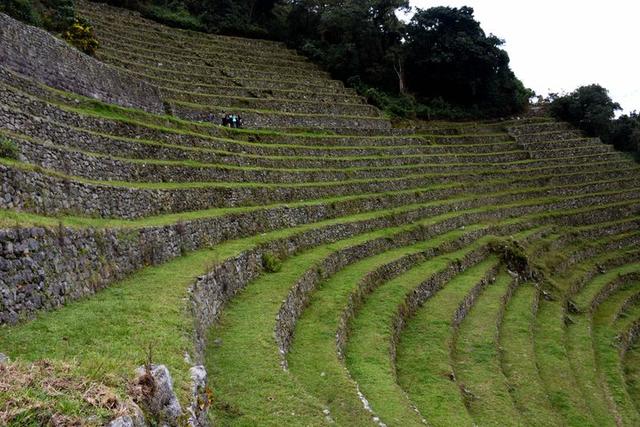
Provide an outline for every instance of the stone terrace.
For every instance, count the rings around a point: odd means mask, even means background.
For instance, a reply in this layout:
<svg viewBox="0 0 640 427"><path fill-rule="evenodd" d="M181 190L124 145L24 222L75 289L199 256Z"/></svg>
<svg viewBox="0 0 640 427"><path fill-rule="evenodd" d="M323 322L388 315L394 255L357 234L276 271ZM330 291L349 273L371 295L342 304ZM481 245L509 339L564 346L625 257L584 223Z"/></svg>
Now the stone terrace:
<svg viewBox="0 0 640 427"><path fill-rule="evenodd" d="M101 101L42 80L0 60L0 138L16 147L17 156L0 158L0 324L0 351L18 360L81 358L87 371L104 365L105 377L132 376L144 343L124 324L133 311L138 328L153 331L156 361L169 367L185 415L192 408L192 420L234 425L639 425L638 360L640 244L640 166L627 156L565 124L543 118L469 123L436 123L395 130L383 114L298 54L275 42L208 35L165 27L129 11L83 1L78 3L81 15L92 21L101 44L97 56L107 71L141 80L163 99L164 114ZM198 387L191 393L189 371L195 364L206 367L215 402L206 416ZM243 114L246 129L234 130L217 125L224 111ZM90 344L79 338L86 329L92 330Z"/></svg>

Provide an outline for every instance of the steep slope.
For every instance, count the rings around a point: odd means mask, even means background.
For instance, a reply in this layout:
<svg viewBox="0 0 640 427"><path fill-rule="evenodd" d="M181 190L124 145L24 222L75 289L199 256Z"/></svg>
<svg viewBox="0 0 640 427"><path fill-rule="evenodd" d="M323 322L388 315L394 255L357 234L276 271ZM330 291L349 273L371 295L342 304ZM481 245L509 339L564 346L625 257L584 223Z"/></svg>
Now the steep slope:
<svg viewBox="0 0 640 427"><path fill-rule="evenodd" d="M640 167L624 155L566 125L542 118L472 123L432 123L416 129L394 129L383 114L302 57L274 42L207 35L164 27L128 11L88 2L77 2L82 15L92 21L101 44L97 57L109 69L158 89L165 114L120 106L49 86L0 60L0 137L3 142L0 225L0 352L23 363L47 359L59 363L76 360L76 374L112 386L124 402L136 367L150 361L168 366L184 415L210 406L210 419L225 425L471 425L634 425L638 418L636 355L638 279L633 274L639 261ZM206 366L211 392L192 390L193 365ZM223 113L239 113L245 118L245 130L219 126ZM65 416L87 417L62 406ZM11 402L11 391L2 393L0 403Z"/></svg>

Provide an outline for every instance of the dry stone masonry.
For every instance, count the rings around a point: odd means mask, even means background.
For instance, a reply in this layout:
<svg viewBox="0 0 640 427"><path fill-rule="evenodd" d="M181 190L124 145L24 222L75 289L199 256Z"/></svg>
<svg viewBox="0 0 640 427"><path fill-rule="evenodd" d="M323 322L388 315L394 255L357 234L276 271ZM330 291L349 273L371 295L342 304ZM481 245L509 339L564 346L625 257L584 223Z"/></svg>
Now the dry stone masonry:
<svg viewBox="0 0 640 427"><path fill-rule="evenodd" d="M568 125L540 117L468 123L419 123L399 129L379 110L300 55L275 42L208 35L165 27L128 10L77 0L79 14L91 22L102 45L95 58L85 56L49 34L0 14L0 140L14 155L0 158L0 351L14 358L13 349L2 348L2 337L23 326L43 311L65 310L68 303L85 299L133 274L205 248L215 253L228 242L224 258L212 257L180 299L188 346L179 351L185 373L168 370L169 361L147 361L126 384L134 403L109 426L181 425L204 426L218 417L242 424L257 424L254 413L270 414L266 424L316 425L324 422L356 426L365 418L380 426L431 424L432 411L420 405L434 396L420 395L405 376L415 366L407 362L406 351L414 341L424 350L434 345L428 333L415 335L414 323L432 297L491 258L497 261L470 281L441 324L449 325L447 363L429 380L454 392L442 405L445 414L459 410L476 424L501 424L505 419L484 423L483 402L509 402L509 407L532 413L548 406L561 422L589 412L582 390L562 390L560 382L566 375L570 384L609 384L601 393L608 412L600 424L637 425L628 401L609 393L623 389L633 396L632 370L623 370L625 357L635 353L640 332L639 292L633 292L640 276L640 197L640 165ZM253 394L240 398L224 387L227 370L211 361L230 346L209 333L232 334L234 325L225 315L237 322L247 321L256 338L234 337L262 359L259 368L273 363L267 378L252 365L237 370L230 383ZM502 276L508 283L484 324L493 325L480 350L491 372L479 386L464 370L482 367L456 339L469 321L489 311L476 310ZM331 327L322 339L304 334L306 309L312 312L332 278L341 278L341 300L323 307ZM331 365L309 378L292 362L299 339L314 340L317 351L336 356ZM617 331L615 346L597 346L592 320L618 300L608 317ZM328 251L278 286L256 288L282 265L285 273L316 250ZM258 297L270 311L257 328L254 317L232 316L237 307L230 303L241 292L243 305ZM564 345L547 353L560 368L552 369L530 349L541 352L552 335L585 337L580 346ZM430 262L435 267L394 299L377 298L390 286ZM550 390L570 402L562 405L516 390L523 377L537 390ZM241 113L248 129L236 130L217 125L223 113ZM286 387L295 384L286 412L267 386ZM526 325L512 325L514 308L528 291ZM613 348L622 377L611 376L600 349ZM352 342L376 335L360 361ZM384 326L370 331L357 321L365 314ZM374 267L363 267L372 257L397 253ZM332 395L327 398L314 380L331 386ZM589 369L572 369L574 359L591 365ZM380 356L385 369L367 365ZM371 379L361 376L361 367L370 367ZM528 343L513 354L519 337ZM235 354L237 364L253 355ZM357 275L348 269L358 264L364 270ZM176 374L187 383L177 390ZM502 334L509 327L523 336ZM420 251L407 248L429 242ZM0 368L9 359L0 352Z"/></svg>

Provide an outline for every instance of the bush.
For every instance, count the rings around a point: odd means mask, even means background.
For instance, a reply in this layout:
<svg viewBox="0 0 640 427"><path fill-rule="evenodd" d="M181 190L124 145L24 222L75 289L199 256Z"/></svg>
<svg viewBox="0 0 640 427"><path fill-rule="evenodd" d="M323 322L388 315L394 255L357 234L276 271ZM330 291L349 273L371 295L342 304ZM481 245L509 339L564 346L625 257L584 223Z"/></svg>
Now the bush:
<svg viewBox="0 0 640 427"><path fill-rule="evenodd" d="M612 101L606 89L596 84L586 86L582 86L570 94L556 98L551 102L550 111L553 116L561 120L568 121L581 129L591 136L598 136L606 140L611 130L611 122L615 115L615 111L620 110L620 105Z"/></svg>
<svg viewBox="0 0 640 427"><path fill-rule="evenodd" d="M3 0L0 4L0 12L4 13L16 19L31 25L35 25L37 26L41 25L41 20L40 16L33 6L32 2L28 0Z"/></svg>
<svg viewBox="0 0 640 427"><path fill-rule="evenodd" d="M140 9L142 15L147 18L151 19L169 26L186 29L199 31L203 31L206 29L198 17L194 16L181 6L175 10L160 6L151 6L149 7L144 7Z"/></svg>
<svg viewBox="0 0 640 427"><path fill-rule="evenodd" d="M640 154L640 116L637 112L633 112L630 114L621 116L612 122L610 134L606 141L607 142L612 144L618 150Z"/></svg>
<svg viewBox="0 0 640 427"><path fill-rule="evenodd" d="M12 141L6 138L0 137L0 158L4 158L9 159L18 160L19 156L19 150L16 144Z"/></svg>
<svg viewBox="0 0 640 427"><path fill-rule="evenodd" d="M87 23L76 19L72 25L65 31L62 34L63 39L83 52L89 55L94 55L99 44L95 37L92 27Z"/></svg>
<svg viewBox="0 0 640 427"><path fill-rule="evenodd" d="M263 267L267 273L274 273L280 271L282 267L282 261L276 256L272 254L268 253L264 253L262 256L262 261Z"/></svg>

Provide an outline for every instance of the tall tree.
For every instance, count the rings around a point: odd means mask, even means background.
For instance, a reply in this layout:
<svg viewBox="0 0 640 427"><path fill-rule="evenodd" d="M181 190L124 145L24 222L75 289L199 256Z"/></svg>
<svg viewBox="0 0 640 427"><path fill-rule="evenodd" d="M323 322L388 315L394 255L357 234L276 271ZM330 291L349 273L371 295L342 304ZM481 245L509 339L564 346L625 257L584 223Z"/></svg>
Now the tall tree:
<svg viewBox="0 0 640 427"><path fill-rule="evenodd" d="M418 10L407 27L406 58L407 86L420 97L425 99L442 98L457 105L474 106L500 114L505 114L522 109L528 100L530 94L510 70L508 54L500 48L504 42L494 35L487 36L474 16L474 10L469 7L456 8L446 7L436 7L425 10Z"/></svg>

